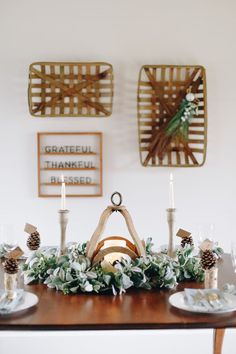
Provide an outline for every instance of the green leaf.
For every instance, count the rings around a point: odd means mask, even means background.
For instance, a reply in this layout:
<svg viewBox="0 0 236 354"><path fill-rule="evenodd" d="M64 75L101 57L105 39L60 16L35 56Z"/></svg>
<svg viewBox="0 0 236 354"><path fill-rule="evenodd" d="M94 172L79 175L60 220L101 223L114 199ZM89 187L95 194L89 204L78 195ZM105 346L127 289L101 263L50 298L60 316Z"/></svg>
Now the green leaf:
<svg viewBox="0 0 236 354"><path fill-rule="evenodd" d="M88 292L92 292L93 291L93 287L90 283L86 283L86 284L84 288L85 291Z"/></svg>
<svg viewBox="0 0 236 354"><path fill-rule="evenodd" d="M96 279L97 277L97 276L96 272L92 271L88 271L87 273L86 271L87 278L90 279Z"/></svg>
<svg viewBox="0 0 236 354"><path fill-rule="evenodd" d="M104 274L103 277L104 281L106 285L109 285L112 278L112 276L108 274Z"/></svg>
<svg viewBox="0 0 236 354"><path fill-rule="evenodd" d="M127 289L131 287L132 285L133 287L133 282L131 280L126 274L122 274L122 282L124 289Z"/></svg>
<svg viewBox="0 0 236 354"><path fill-rule="evenodd" d="M72 281L73 279L72 275L71 274L68 270L66 273L66 281Z"/></svg>

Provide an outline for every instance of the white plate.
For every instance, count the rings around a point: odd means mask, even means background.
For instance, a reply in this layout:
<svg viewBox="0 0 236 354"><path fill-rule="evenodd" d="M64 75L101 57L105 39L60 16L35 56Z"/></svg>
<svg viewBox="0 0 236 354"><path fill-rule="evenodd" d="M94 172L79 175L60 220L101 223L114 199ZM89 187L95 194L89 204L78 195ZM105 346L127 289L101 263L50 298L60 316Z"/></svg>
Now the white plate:
<svg viewBox="0 0 236 354"><path fill-rule="evenodd" d="M37 305L39 298L38 300L38 296L30 292L26 292L25 290L23 297L24 296L22 301L21 301L19 305L18 305L9 313L4 314L0 314L0 316L7 316L18 313L18 312L27 310Z"/></svg>
<svg viewBox="0 0 236 354"><path fill-rule="evenodd" d="M199 309L194 309L185 303L184 298L184 291L180 292L178 292L174 294L169 297L169 302L173 307L186 311L198 313L217 314L223 314L231 312L236 311L236 296L234 295L229 294L225 294L225 296L231 303L231 307L229 308L217 311L203 311L202 309L198 310Z"/></svg>

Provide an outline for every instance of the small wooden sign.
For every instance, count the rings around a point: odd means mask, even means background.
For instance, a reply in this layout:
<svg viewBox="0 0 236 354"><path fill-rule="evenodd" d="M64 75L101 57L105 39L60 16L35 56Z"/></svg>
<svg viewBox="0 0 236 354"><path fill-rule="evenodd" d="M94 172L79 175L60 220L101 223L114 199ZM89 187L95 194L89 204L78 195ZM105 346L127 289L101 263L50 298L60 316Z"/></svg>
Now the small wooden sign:
<svg viewBox="0 0 236 354"><path fill-rule="evenodd" d="M191 234L191 233L183 229L179 229L177 233L176 232L176 236L183 238L188 238Z"/></svg>
<svg viewBox="0 0 236 354"><path fill-rule="evenodd" d="M34 233L37 229L38 228L28 223L26 223L25 226L24 231L29 234L30 234Z"/></svg>
<svg viewBox="0 0 236 354"><path fill-rule="evenodd" d="M7 253L5 257L8 258L12 258L17 259L21 257L24 253L18 245L15 249Z"/></svg>
<svg viewBox="0 0 236 354"><path fill-rule="evenodd" d="M39 197L60 197L62 176L66 185L66 197L95 197L102 196L102 133L98 132L72 132L62 133L58 132L52 133L46 132L38 133L38 193Z"/></svg>

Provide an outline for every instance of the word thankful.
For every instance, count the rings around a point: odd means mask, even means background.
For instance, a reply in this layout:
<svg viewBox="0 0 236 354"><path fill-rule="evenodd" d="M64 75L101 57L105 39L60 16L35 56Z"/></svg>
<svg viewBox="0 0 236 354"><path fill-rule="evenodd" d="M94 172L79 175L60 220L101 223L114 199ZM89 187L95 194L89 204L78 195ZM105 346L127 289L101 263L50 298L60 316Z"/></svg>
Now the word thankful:
<svg viewBox="0 0 236 354"><path fill-rule="evenodd" d="M49 168L51 169L56 168L54 169L63 168L68 168L72 169L75 168L75 169L79 168L84 169L84 168L88 169L92 169L95 168L95 167L92 161L67 161L63 162L59 161L60 162L52 161L45 161L45 168Z"/></svg>
<svg viewBox="0 0 236 354"><path fill-rule="evenodd" d="M55 145L49 146L50 145L44 147L45 154L46 153L92 153L92 149L91 146L77 145L69 145L57 146Z"/></svg>
<svg viewBox="0 0 236 354"><path fill-rule="evenodd" d="M64 180L66 184L91 184L92 182L92 178L90 177L78 177L64 176ZM50 181L50 183L55 184L59 184L61 183L61 179L62 178L58 177L51 176Z"/></svg>

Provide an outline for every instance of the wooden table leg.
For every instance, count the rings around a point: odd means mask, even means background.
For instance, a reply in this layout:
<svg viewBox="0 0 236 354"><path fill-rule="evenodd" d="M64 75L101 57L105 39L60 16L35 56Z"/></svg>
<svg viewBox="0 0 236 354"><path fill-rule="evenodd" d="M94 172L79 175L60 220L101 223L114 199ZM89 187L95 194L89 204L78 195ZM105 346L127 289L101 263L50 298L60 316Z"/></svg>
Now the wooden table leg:
<svg viewBox="0 0 236 354"><path fill-rule="evenodd" d="M224 338L225 330L226 329L218 328L216 329L214 329L214 349L213 354L222 354L222 347Z"/></svg>

